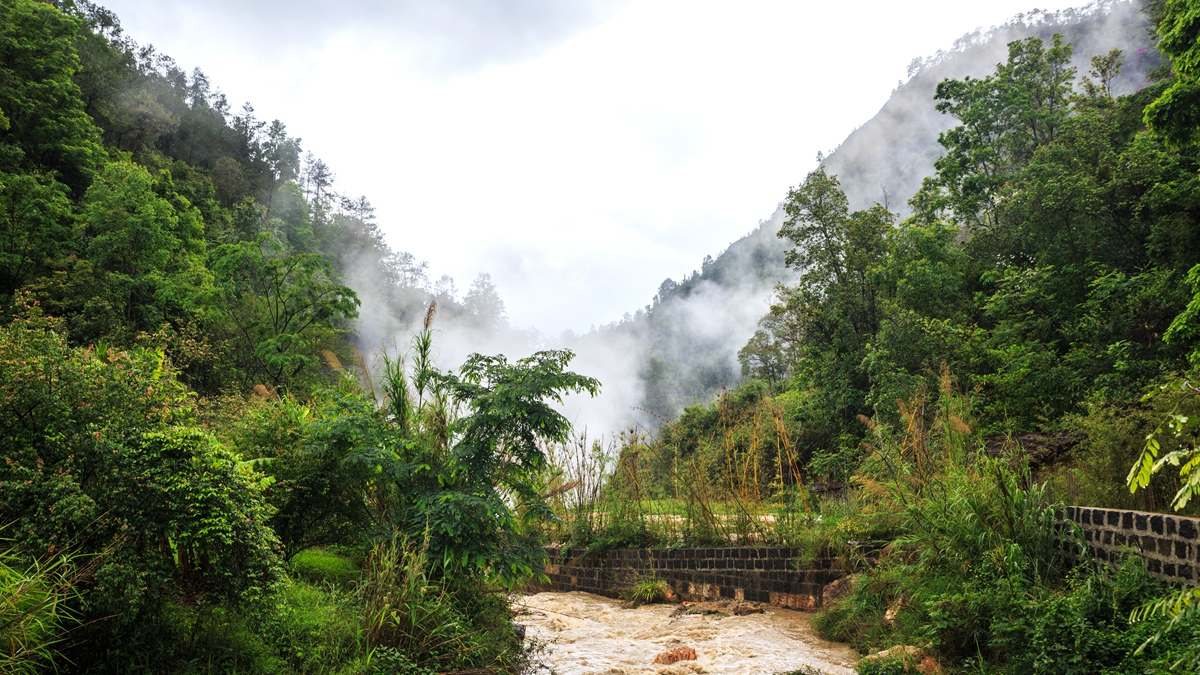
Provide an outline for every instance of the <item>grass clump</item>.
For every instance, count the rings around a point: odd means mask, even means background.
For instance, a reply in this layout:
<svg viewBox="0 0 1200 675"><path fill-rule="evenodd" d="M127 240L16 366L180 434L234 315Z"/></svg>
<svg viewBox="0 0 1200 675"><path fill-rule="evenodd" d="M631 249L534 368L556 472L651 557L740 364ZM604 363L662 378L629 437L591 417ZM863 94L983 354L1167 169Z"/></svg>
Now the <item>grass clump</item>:
<svg viewBox="0 0 1200 675"><path fill-rule="evenodd" d="M658 603L667 601L670 595L670 586L666 580L652 576L648 576L639 579L634 583L629 592L630 600L637 604L647 604Z"/></svg>
<svg viewBox="0 0 1200 675"><path fill-rule="evenodd" d="M364 638L377 667L387 667L382 672L418 673L467 672L524 672L532 655L512 627L508 595L487 588L482 579L472 578L467 570L436 576L428 558L428 543L419 546L402 538L376 544L368 556L358 591L359 602L365 617Z"/></svg>
<svg viewBox="0 0 1200 675"><path fill-rule="evenodd" d="M55 655L54 646L63 640L67 626L75 621L75 612L69 608L68 601L76 596L75 588L85 574L75 571L69 558L60 556L46 562L24 563L15 551L0 549L0 672L14 674L40 672L42 667L53 664Z"/></svg>

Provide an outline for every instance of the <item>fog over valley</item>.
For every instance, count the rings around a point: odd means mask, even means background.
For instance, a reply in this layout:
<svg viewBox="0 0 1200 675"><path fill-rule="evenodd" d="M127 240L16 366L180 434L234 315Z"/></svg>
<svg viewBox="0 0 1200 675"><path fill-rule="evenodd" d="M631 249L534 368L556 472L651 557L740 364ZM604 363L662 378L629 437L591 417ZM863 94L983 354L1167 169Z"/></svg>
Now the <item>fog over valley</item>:
<svg viewBox="0 0 1200 675"><path fill-rule="evenodd" d="M1200 666L1200 0L1057 0L796 2L789 0L0 0L0 646L0 674L79 675L616 675L1184 675Z"/></svg>
<svg viewBox="0 0 1200 675"><path fill-rule="evenodd" d="M1118 46L1129 56L1115 89L1134 90L1155 62L1146 23L1132 3L1116 2L1045 12L1010 3L972 14L957 6L932 23L890 8L856 17L863 29L894 51L883 70L903 78L889 93L872 72L845 78L858 57L806 26L850 20L835 8L791 10L764 6L727 18L714 6L603 2L571 4L524 2L362 5L345 12L315 1L282 13L270 2L162 6L113 0L126 30L169 51L179 63L201 65L226 96L251 98L257 115L280 115L309 151L299 182L307 194L325 190L335 211L344 192L370 208L350 214L372 232L346 255L346 280L363 302L354 330L365 360L403 351L431 299L439 302L436 352L443 367L457 366L470 352L503 353L514 359L542 348L568 347L577 353L575 367L603 382L600 397L569 397L565 410L576 425L600 434L629 426L650 428L742 381L738 354L770 307L777 284L795 276L782 262L790 243L775 236L786 216L776 204L818 162L839 177L854 209L882 203L901 216L940 151L936 136L955 122L934 109L933 89L944 78L983 75L1003 59L1009 39L1062 32L1076 45L1074 63L1083 73L1091 55ZM352 136L375 125L372 108L399 108L385 135ZM225 43L198 43L175 31L184 25L220 31ZM257 63L269 50L279 50L270 63L309 63L282 76ZM660 22L680 22L668 36L646 33ZM837 53L837 67L817 67L825 55ZM261 40L248 38L269 22L272 28Z"/></svg>

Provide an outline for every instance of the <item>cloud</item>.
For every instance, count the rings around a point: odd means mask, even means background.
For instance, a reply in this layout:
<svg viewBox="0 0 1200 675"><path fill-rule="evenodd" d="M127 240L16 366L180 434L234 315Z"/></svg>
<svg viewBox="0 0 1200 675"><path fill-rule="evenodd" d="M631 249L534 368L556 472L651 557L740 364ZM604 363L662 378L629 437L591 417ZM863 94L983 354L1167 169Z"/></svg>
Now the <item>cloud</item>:
<svg viewBox="0 0 1200 675"><path fill-rule="evenodd" d="M404 46L413 68L435 76L470 72L492 64L510 63L532 58L580 32L604 22L622 8L627 0L398 0L365 0L349 3L320 0L217 0L175 3L169 12L164 12L160 0L112 0L104 4L122 16L155 15L182 30L218 31L236 36L239 42L266 56L278 57L282 53L310 50L322 44L330 35L346 31Z"/></svg>

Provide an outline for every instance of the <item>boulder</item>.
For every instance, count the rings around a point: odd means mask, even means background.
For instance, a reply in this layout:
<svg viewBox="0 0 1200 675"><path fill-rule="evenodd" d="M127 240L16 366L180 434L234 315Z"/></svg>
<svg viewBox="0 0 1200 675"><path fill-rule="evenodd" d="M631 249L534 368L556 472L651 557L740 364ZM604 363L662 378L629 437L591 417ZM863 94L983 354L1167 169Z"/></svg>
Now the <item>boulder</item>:
<svg viewBox="0 0 1200 675"><path fill-rule="evenodd" d="M897 645L890 648L865 657L861 662L890 662L899 661L922 675L943 675L944 671L938 662L930 655L920 648L909 645Z"/></svg>
<svg viewBox="0 0 1200 675"><path fill-rule="evenodd" d="M696 660L697 657L694 649L690 647L678 647L656 655L653 665L669 665L680 661L689 660Z"/></svg>
<svg viewBox="0 0 1200 675"><path fill-rule="evenodd" d="M837 580L825 586L822 591L822 606L829 606L835 603L843 597L850 593L853 588L854 580L852 576L848 576Z"/></svg>

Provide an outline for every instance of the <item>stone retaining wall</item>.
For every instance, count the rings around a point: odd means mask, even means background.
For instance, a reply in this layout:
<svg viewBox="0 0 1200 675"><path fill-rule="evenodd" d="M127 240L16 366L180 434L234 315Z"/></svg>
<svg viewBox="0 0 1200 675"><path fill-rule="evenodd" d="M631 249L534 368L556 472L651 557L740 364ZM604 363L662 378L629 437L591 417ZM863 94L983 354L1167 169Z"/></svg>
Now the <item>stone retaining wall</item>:
<svg viewBox="0 0 1200 675"><path fill-rule="evenodd" d="M796 570L793 561L799 553L799 549L775 547L731 547L727 548L665 549L620 549L591 553L584 549L546 549L551 558L546 570L551 582L541 588L558 591L585 591L609 597L621 597L639 578L652 575L667 581L675 594L683 600L696 601L720 598L762 602L777 606L811 610L820 607L823 587L844 576L842 572L831 569L833 561L825 560L812 565L813 569Z"/></svg>
<svg viewBox="0 0 1200 675"><path fill-rule="evenodd" d="M1200 565L1200 519L1146 512L1071 506L1066 508L1066 517L1079 526L1088 545L1097 559L1112 564L1119 563L1127 550L1137 550L1146 560L1147 569L1155 578L1174 583L1197 584Z"/></svg>
<svg viewBox="0 0 1200 675"><path fill-rule="evenodd" d="M800 550L782 547L731 547L680 549L619 549L590 553L585 549L547 548L550 559L545 571L551 581L540 588L558 591L585 591L609 597L622 597L639 578L652 575L667 581L675 594L683 600L730 599L762 602L777 606L811 610L821 606L824 587L845 576L830 560L821 560L798 570L794 563ZM1173 583L1200 584L1200 519L1145 512L1070 506L1062 514L1080 527L1084 540L1098 560L1111 564L1118 564L1130 548L1144 557L1149 571L1156 578Z"/></svg>

